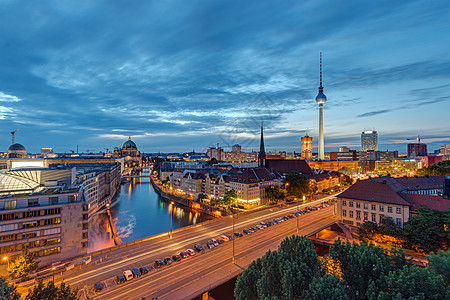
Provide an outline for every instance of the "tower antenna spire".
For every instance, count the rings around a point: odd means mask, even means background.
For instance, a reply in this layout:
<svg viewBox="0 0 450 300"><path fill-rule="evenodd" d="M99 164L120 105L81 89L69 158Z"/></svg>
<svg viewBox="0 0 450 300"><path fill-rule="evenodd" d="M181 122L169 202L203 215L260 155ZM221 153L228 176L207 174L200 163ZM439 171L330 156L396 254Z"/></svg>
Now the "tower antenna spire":
<svg viewBox="0 0 450 300"><path fill-rule="evenodd" d="M322 87L322 51L320 51L320 87Z"/></svg>

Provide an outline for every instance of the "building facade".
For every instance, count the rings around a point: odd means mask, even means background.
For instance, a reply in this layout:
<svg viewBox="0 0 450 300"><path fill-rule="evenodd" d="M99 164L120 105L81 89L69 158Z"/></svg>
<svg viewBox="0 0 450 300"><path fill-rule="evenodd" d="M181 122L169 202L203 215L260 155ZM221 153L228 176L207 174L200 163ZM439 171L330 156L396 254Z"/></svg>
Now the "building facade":
<svg viewBox="0 0 450 300"><path fill-rule="evenodd" d="M313 138L311 137L306 133L304 137L301 137L301 158L305 160L308 160L312 159L312 144Z"/></svg>
<svg viewBox="0 0 450 300"><path fill-rule="evenodd" d="M377 151L378 149L378 136L377 131L363 131L361 134L361 151Z"/></svg>
<svg viewBox="0 0 450 300"><path fill-rule="evenodd" d="M427 145L422 143L412 143L407 145L407 153L409 158L413 158L419 156L427 156Z"/></svg>

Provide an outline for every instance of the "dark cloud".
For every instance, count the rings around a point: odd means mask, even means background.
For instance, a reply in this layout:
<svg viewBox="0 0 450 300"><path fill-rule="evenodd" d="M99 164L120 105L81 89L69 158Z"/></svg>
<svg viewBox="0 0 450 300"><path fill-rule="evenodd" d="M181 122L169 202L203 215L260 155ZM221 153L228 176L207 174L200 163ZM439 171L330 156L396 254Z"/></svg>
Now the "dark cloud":
<svg viewBox="0 0 450 300"><path fill-rule="evenodd" d="M389 110L379 110L377 111L373 111L361 114L356 117L359 118L360 118L373 116L386 113L391 111Z"/></svg>

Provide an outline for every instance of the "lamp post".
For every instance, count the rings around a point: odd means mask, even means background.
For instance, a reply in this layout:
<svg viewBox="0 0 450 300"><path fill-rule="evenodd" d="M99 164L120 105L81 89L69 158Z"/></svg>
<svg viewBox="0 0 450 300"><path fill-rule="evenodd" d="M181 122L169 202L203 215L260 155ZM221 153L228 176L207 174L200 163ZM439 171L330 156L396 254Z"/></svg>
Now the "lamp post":
<svg viewBox="0 0 450 300"><path fill-rule="evenodd" d="M8 266L8 271L9 269L9 259L6 255L5 257L4 255L3 260L7 260Z"/></svg>
<svg viewBox="0 0 450 300"><path fill-rule="evenodd" d="M56 268L54 267L52 267L53 283L54 285L54 272Z"/></svg>

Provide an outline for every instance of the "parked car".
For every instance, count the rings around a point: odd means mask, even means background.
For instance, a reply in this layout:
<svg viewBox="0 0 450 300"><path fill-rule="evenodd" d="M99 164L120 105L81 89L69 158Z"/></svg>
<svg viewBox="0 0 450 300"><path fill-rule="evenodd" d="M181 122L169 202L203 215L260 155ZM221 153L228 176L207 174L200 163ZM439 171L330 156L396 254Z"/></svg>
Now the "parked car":
<svg viewBox="0 0 450 300"><path fill-rule="evenodd" d="M233 236L229 234L226 236L230 239L228 240L233 240Z"/></svg>
<svg viewBox="0 0 450 300"><path fill-rule="evenodd" d="M246 234L251 234L251 231L247 229L245 229L242 231Z"/></svg>
<svg viewBox="0 0 450 300"><path fill-rule="evenodd" d="M250 231L255 232L257 231L255 227L251 227L250 230Z"/></svg>
<svg viewBox="0 0 450 300"><path fill-rule="evenodd" d="M136 277L140 277L141 275L141 274L140 270L136 267L135 266L132 270L132 272L135 278Z"/></svg>
<svg viewBox="0 0 450 300"><path fill-rule="evenodd" d="M146 266L143 266L139 268L139 272L140 271L142 275L145 274L149 273L148 272L148 270Z"/></svg>
<svg viewBox="0 0 450 300"><path fill-rule="evenodd" d="M226 235L221 235L220 237L224 242L225 240L225 242L230 240L228 236Z"/></svg>
<svg viewBox="0 0 450 300"><path fill-rule="evenodd" d="M265 228L261 225L257 225L255 226L259 229L263 229Z"/></svg>
<svg viewBox="0 0 450 300"><path fill-rule="evenodd" d="M204 250L203 246L197 243L193 245L195 246L194 247L196 251L200 252L204 252Z"/></svg>
<svg viewBox="0 0 450 300"><path fill-rule="evenodd" d="M244 235L242 233L238 232L234 232L234 235L238 237L242 237Z"/></svg>
<svg viewBox="0 0 450 300"><path fill-rule="evenodd" d="M218 244L223 244L224 242L222 239L218 238L217 239Z"/></svg>
<svg viewBox="0 0 450 300"><path fill-rule="evenodd" d="M215 245L213 246L219 246L219 244L217 240L213 238L212 240L211 238L211 242Z"/></svg>
<svg viewBox="0 0 450 300"><path fill-rule="evenodd" d="M100 292L102 289L102 284L100 282L96 282L98 283L95 283L94 288L95 292Z"/></svg>
<svg viewBox="0 0 450 300"><path fill-rule="evenodd" d="M116 284L120 284L125 282L126 280L124 276L125 275L120 274L116 276L115 279Z"/></svg>
<svg viewBox="0 0 450 300"><path fill-rule="evenodd" d="M185 251L184 251L180 252L180 254L181 258L185 258L189 256L189 254Z"/></svg>
<svg viewBox="0 0 450 300"><path fill-rule="evenodd" d="M208 241L207 243L207 247L210 249L214 248L214 245L212 241Z"/></svg>
<svg viewBox="0 0 450 300"><path fill-rule="evenodd" d="M134 279L133 278L133 272L132 274L131 270L125 270L124 272L123 270L123 275L127 281L130 280Z"/></svg>
<svg viewBox="0 0 450 300"><path fill-rule="evenodd" d="M164 260L164 264L166 265L170 265L172 263L172 259L169 257L165 257Z"/></svg>
<svg viewBox="0 0 450 300"><path fill-rule="evenodd" d="M192 249L187 249L186 251L190 257L191 256L192 256L196 254L196 252Z"/></svg>
<svg viewBox="0 0 450 300"><path fill-rule="evenodd" d="M156 259L154 264L156 268L160 268L164 266L164 262L160 259Z"/></svg>
<svg viewBox="0 0 450 300"><path fill-rule="evenodd" d="M172 256L172 259L174 262L181 261L181 259L182 259L180 255L176 254Z"/></svg>

